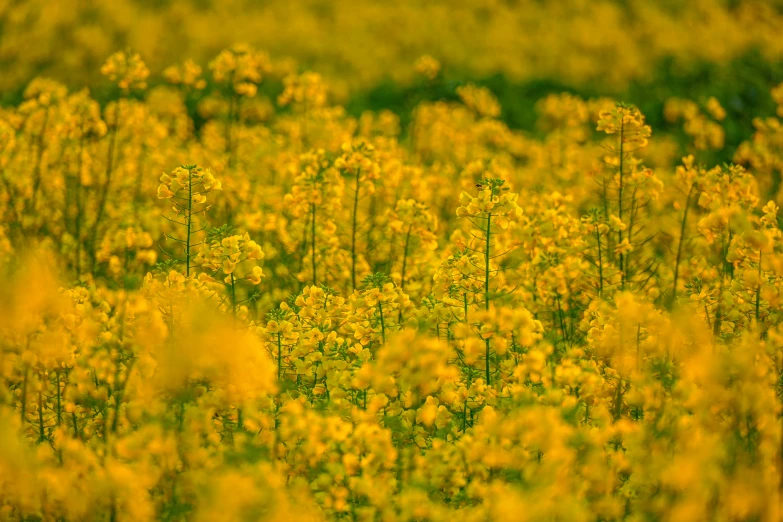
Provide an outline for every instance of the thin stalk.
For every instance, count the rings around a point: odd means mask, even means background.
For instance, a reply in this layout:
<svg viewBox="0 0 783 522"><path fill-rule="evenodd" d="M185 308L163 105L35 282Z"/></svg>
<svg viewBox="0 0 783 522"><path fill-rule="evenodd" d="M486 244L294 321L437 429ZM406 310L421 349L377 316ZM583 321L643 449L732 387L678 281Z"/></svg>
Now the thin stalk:
<svg viewBox="0 0 783 522"><path fill-rule="evenodd" d="M111 426L112 433L116 433L118 426L118 422L120 410L120 406L126 390L128 382L130 378L132 365L134 360L130 359L126 368L126 375L121 384L120 388L116 392L114 396L115 400L115 411ZM118 366L119 368L119 361Z"/></svg>
<svg viewBox="0 0 783 522"><path fill-rule="evenodd" d="M723 313L722 306L722 297L726 272L726 261L727 247L724 241L723 234L721 234L721 262L722 266L720 274L720 281L717 306L715 314L715 319L713 322L713 333L716 337L720 334L722 323L722 317Z"/></svg>
<svg viewBox="0 0 783 522"><path fill-rule="evenodd" d="M411 231L412 225L409 225L406 236L404 250L403 260L401 274L401 282L400 286L401 290L404 290L405 282L406 270L410 239L411 235Z"/></svg>
<svg viewBox="0 0 783 522"><path fill-rule="evenodd" d="M193 199L192 194L193 185L192 180L192 169L188 169L188 198L187 217L186 248L186 276L189 277L190 273L190 256L191 242L192 220L192 203Z"/></svg>
<svg viewBox="0 0 783 522"><path fill-rule="evenodd" d="M78 168L76 178L75 196L76 204L75 229L76 249L75 265L78 279L81 275L81 261L82 235L81 230L83 210L82 195L82 175L84 151L85 139L83 135L84 131L84 126L82 121L82 134L80 141L79 157L77 162Z"/></svg>
<svg viewBox="0 0 783 522"><path fill-rule="evenodd" d="M57 393L56 397L57 411L57 426L60 427L62 420L62 409L61 398L60 375L60 371L55 372Z"/></svg>
<svg viewBox="0 0 783 522"><path fill-rule="evenodd" d="M603 266L601 237L600 230L596 226L596 235L598 254L598 260L599 282L599 297L603 296L604 281L603 274Z"/></svg>
<svg viewBox="0 0 783 522"><path fill-rule="evenodd" d="M487 221L485 233L486 242L485 245L485 257L484 292L485 310L489 312L489 290L490 268L491 238L491 222L492 212L490 211L487 215ZM487 387L491 385L490 354L490 340L485 338L485 374Z"/></svg>
<svg viewBox="0 0 783 522"><path fill-rule="evenodd" d="M757 326L759 328L760 314L760 298L761 282L762 268L761 270L762 262L762 252L763 251L759 250L758 269L758 274L759 282L757 286L756 292L755 315Z"/></svg>
<svg viewBox="0 0 783 522"><path fill-rule="evenodd" d="M674 277L671 304L672 306L676 301L678 280L679 274L679 267L681 262L687 224L687 219L690 206L690 201L696 185L694 182L689 190L686 200L685 208L683 213L683 217L681 222L680 233L674 270Z"/></svg>
<svg viewBox="0 0 783 522"><path fill-rule="evenodd" d="M623 185L624 181L623 177L624 147L624 119L621 119L620 132L619 159L619 176L618 199L618 216L621 222L623 218ZM625 289L625 274L623 270L623 254L620 254L619 259L619 267L621 274L621 288ZM622 244L622 230L618 230L618 245Z"/></svg>
<svg viewBox="0 0 783 522"><path fill-rule="evenodd" d="M277 360L277 379L279 383L281 381L282 371L282 347L281 336L280 332L277 332L277 345L278 349Z"/></svg>
<svg viewBox="0 0 783 522"><path fill-rule="evenodd" d="M313 286L317 286L316 261L316 208L315 203L311 203L312 222L311 229L311 256L312 272Z"/></svg>
<svg viewBox="0 0 783 522"><path fill-rule="evenodd" d="M567 341L567 335L565 325L563 319L563 313L559 293L556 292L557 314L561 331L563 338L563 344L565 345Z"/></svg>
<svg viewBox="0 0 783 522"><path fill-rule="evenodd" d="M39 432L39 438L38 443L42 442L46 439L44 431L43 406L42 392L39 390L37 394L38 398L38 410Z"/></svg>
<svg viewBox="0 0 783 522"><path fill-rule="evenodd" d="M78 427L78 423L76 413L74 410L71 415L74 432L74 436L78 439L81 439L81 435Z"/></svg>
<svg viewBox="0 0 783 522"><path fill-rule="evenodd" d="M629 222L627 230L627 238L629 243L633 241L634 235L634 222L636 217L637 211L636 189L634 189L631 200ZM624 275L628 281L631 270L631 258L633 251L630 251L624 255Z"/></svg>
<svg viewBox="0 0 783 522"><path fill-rule="evenodd" d="M99 227L103 217L108 198L112 176L114 157L114 152L119 131L119 127L120 105L122 100L121 98L116 101L114 114L115 118L113 129L109 139L109 144L107 156L107 164L104 184L102 188L99 200L96 217L91 230L90 237L90 253L92 260L92 270L94 271L96 259L95 248Z"/></svg>
<svg viewBox="0 0 783 522"><path fill-rule="evenodd" d="M230 287L231 293L232 313L235 318L236 316L236 299L235 282L235 278L233 274L234 273L230 274L231 278L231 285Z"/></svg>
<svg viewBox="0 0 783 522"><path fill-rule="evenodd" d="M386 341L385 326L384 314L383 311L382 302L379 301L378 304L380 320L381 328L382 339L382 343L384 346Z"/></svg>
<svg viewBox="0 0 783 522"><path fill-rule="evenodd" d="M487 222L485 234L486 241L485 244L485 257L484 292L485 310L489 311L489 290L490 268L491 237L491 218L492 214L490 211L487 216Z"/></svg>
<svg viewBox="0 0 783 522"><path fill-rule="evenodd" d="M352 290L356 290L356 234L357 230L358 208L360 185L360 169L357 169L355 184L355 191L353 205L352 227L351 250L351 266Z"/></svg>
<svg viewBox="0 0 783 522"><path fill-rule="evenodd" d="M21 421L23 429L26 420L27 394L27 390L29 378L29 365L25 365L24 375L23 378L21 396Z"/></svg>
<svg viewBox="0 0 783 522"><path fill-rule="evenodd" d="M76 413L75 407L71 413L71 417L74 431L74 435L77 439L81 439L81 435L79 431ZM69 369L66 365L65 372L65 383L64 388L68 383L69 373Z"/></svg>
<svg viewBox="0 0 783 522"><path fill-rule="evenodd" d="M621 415L622 397L622 379L618 379L617 390L615 400L613 418L615 421L619 420Z"/></svg>
<svg viewBox="0 0 783 522"><path fill-rule="evenodd" d="M40 132L37 138L37 152L36 163L34 169L33 177L34 181L32 197L30 201L30 209L34 211L41 180L41 170L43 159L44 145L44 141L49 118L50 111L49 107L47 107Z"/></svg>
<svg viewBox="0 0 783 522"><path fill-rule="evenodd" d="M491 386L491 377L490 358L491 354L490 345L490 340L485 338L485 374L487 386Z"/></svg>
<svg viewBox="0 0 783 522"><path fill-rule="evenodd" d="M639 322L637 325L637 331L636 354L636 368L637 372L639 371L640 367L640 349L641 331L641 327Z"/></svg>

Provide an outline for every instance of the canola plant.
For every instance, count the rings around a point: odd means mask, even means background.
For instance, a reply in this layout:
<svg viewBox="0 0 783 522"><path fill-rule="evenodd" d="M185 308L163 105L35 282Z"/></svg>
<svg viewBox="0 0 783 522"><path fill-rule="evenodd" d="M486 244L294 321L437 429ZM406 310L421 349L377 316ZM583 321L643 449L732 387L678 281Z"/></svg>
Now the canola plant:
<svg viewBox="0 0 783 522"><path fill-rule="evenodd" d="M454 87L451 98L418 101L407 120L383 107L354 116L340 103L341 83L248 45L231 45L207 63L188 60L152 73L136 51L116 52L99 69L114 96L99 103L90 92L41 76L27 83L20 102L0 110L0 519L18 521L350 520L355 521L780 521L783 480L783 248L778 207L783 159L783 84L760 94L777 105L777 114L754 114L754 130L735 148L730 164L708 164L715 151L726 151L727 102L714 97L661 100L669 131L658 135L635 104L554 92L537 101L535 133L509 127L497 98L485 87L467 81ZM427 53L396 67L417 86L439 82L447 65ZM743 23L763 3L745 3ZM617 79L637 73L617 67Z"/></svg>

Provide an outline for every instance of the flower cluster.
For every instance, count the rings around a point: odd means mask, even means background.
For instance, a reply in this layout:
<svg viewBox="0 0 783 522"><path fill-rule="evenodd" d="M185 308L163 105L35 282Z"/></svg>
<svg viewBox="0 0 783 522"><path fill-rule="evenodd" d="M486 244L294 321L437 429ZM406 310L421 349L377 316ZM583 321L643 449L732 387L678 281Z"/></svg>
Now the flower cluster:
<svg viewBox="0 0 783 522"><path fill-rule="evenodd" d="M105 103L46 78L30 82L19 104L0 108L0 520L403 520L775 520L779 517L783 427L783 233L779 213L783 148L781 116L761 114L740 148L728 152L722 130L739 129L717 99L659 101L664 113L647 115L685 123L653 130L638 107L610 100L551 93L534 105L535 133L512 128L491 89L468 84L455 89L428 55L418 61L411 112L361 111L341 103L347 87L289 62L274 62L250 46L235 46L213 59L209 82L195 60L165 70L166 84L150 80L138 54L117 53L102 70L116 86ZM439 101L427 101L436 89L450 89ZM769 105L782 101L778 86ZM713 162L715 153L736 163Z"/></svg>
<svg viewBox="0 0 783 522"><path fill-rule="evenodd" d="M148 69L138 53L126 52L117 52L110 56L106 62L101 68L101 73L115 83L124 92L134 89L144 89L147 85L146 81L150 73Z"/></svg>

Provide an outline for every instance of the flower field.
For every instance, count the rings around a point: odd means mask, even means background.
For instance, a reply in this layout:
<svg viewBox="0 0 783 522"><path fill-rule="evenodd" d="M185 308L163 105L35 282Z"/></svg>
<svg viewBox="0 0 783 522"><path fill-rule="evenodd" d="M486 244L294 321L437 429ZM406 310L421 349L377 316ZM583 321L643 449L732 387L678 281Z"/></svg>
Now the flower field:
<svg viewBox="0 0 783 522"><path fill-rule="evenodd" d="M778 204L783 200L783 5L773 1L624 2L459 0L454 2L274 1L262 8L244 0L74 2L26 1L0 6L0 470L0 521L502 521L777 521L783 519L783 246ZM486 33L488 38L469 46L463 36ZM29 38L41 38L40 48L25 48Z"/></svg>

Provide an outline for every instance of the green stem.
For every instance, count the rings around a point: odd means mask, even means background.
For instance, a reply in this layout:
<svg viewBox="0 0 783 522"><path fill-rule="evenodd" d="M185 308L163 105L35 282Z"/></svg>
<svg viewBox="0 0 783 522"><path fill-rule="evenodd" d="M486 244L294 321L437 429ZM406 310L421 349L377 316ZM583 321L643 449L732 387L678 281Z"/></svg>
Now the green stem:
<svg viewBox="0 0 783 522"><path fill-rule="evenodd" d="M38 391L38 410L39 432L39 442L43 442L46 438L44 432L43 406L43 402L42 395L41 391Z"/></svg>
<svg viewBox="0 0 783 522"><path fill-rule="evenodd" d="M311 233L311 256L312 272L313 286L317 286L316 261L316 208L315 203L311 203L312 220Z"/></svg>
<svg viewBox="0 0 783 522"><path fill-rule="evenodd" d="M281 335L279 331L277 334L277 345L278 349L277 360L277 370L278 368L277 377L279 383L281 381L282 371L282 348Z"/></svg>
<svg viewBox="0 0 783 522"><path fill-rule="evenodd" d="M79 155L76 179L75 196L76 203L75 230L76 249L75 260L77 279L80 279L81 273L81 261L82 235L81 230L83 210L82 195L82 175L84 151L84 145L85 139L83 135L84 131L83 122L82 122Z"/></svg>
<svg viewBox="0 0 783 522"><path fill-rule="evenodd" d="M47 106L45 113L40 133L39 132L37 143L37 154L33 177L34 181L33 186L33 193L30 202L30 209L34 211L38 192L40 187L41 179L41 169L43 158L45 136L49 118L50 110Z"/></svg>
<svg viewBox="0 0 783 522"><path fill-rule="evenodd" d="M120 411L120 407L128 382L130 378L130 374L134 359L130 359L126 367L126 374L119 388L114 395L115 401L115 411L112 423L112 433L116 433L118 426L118 422ZM118 362L118 369L119 367L119 360Z"/></svg>
<svg viewBox="0 0 783 522"><path fill-rule="evenodd" d="M490 269L491 234L491 219L492 213L490 212L487 216L487 222L485 234L486 239L485 248L485 263L484 292L485 310L489 311L489 291Z"/></svg>
<svg viewBox="0 0 783 522"><path fill-rule="evenodd" d="M672 296L671 301L671 305L674 305L676 301L678 280L679 276L679 268L681 261L684 242L687 224L687 219L689 211L691 198L696 186L694 182L689 190L686 200L686 203L680 229L680 233L674 270L674 276Z"/></svg>
<svg viewBox="0 0 783 522"><path fill-rule="evenodd" d="M563 318L563 314L560 297L559 293L556 292L557 314L561 331L563 338L563 344L565 345L568 339Z"/></svg>
<svg viewBox="0 0 783 522"><path fill-rule="evenodd" d="M621 415L622 397L622 379L618 379L617 390L615 400L614 410L613 417L615 421L619 420Z"/></svg>
<svg viewBox="0 0 783 522"><path fill-rule="evenodd" d="M231 287L230 285L231 292L232 314L235 319L236 315L236 299L235 282L235 278L233 272L230 274L231 278Z"/></svg>
<svg viewBox="0 0 783 522"><path fill-rule="evenodd" d="M641 326L639 322L637 325L637 331L636 354L636 370L639 371L640 365L640 352L641 330Z"/></svg>
<svg viewBox="0 0 783 522"><path fill-rule="evenodd" d="M716 337L720 334L722 325L722 318L723 314L722 305L724 284L726 273L726 259L728 247L725 243L723 235L721 233L721 264L722 266L720 274L720 280L717 305L715 315L715 319L713 322L713 333Z"/></svg>
<svg viewBox="0 0 783 522"><path fill-rule="evenodd" d="M104 184L102 188L97 209L97 214L90 233L90 254L92 262L92 272L95 268L96 258L96 244L99 228L106 206L111 183L113 168L114 156L114 152L119 131L119 125L120 105L122 100L121 98L116 101L114 115L115 119L113 128L109 140L109 144L107 156L107 164Z"/></svg>
<svg viewBox="0 0 783 522"><path fill-rule="evenodd" d="M490 347L490 339L485 339L485 373L487 386L491 386L491 377L490 358L491 354Z"/></svg>
<svg viewBox="0 0 783 522"><path fill-rule="evenodd" d="M623 180L624 144L624 111L621 115L620 135L619 156L619 176L618 199L618 216L621 222L623 217ZM621 287L624 291L625 285L625 277L623 263L623 254L620 254L619 259L619 268L621 275ZM618 230L618 245L622 244L622 230Z"/></svg>
<svg viewBox="0 0 783 522"><path fill-rule="evenodd" d="M60 379L60 375L59 371L55 371L56 380L56 384L57 392L56 398L57 404L57 426L60 427L62 420L62 411L61 396Z"/></svg>
<svg viewBox="0 0 783 522"><path fill-rule="evenodd" d="M352 227L351 248L351 266L352 290L356 290L356 237L358 213L358 207L360 188L360 169L357 169L355 184L355 191L353 205Z"/></svg>
<svg viewBox="0 0 783 522"><path fill-rule="evenodd" d="M491 218L492 214L490 211L487 215L487 221L485 233L486 240L485 247L485 261L484 298L485 310L488 311L490 303L489 296L490 264L491 242ZM487 387L491 385L490 352L490 340L485 338L485 374Z"/></svg>
<svg viewBox="0 0 783 522"><path fill-rule="evenodd" d="M411 232L412 225L409 225L405 241L403 260L401 274L401 282L400 286L401 290L404 290L407 262Z"/></svg>
<svg viewBox="0 0 783 522"><path fill-rule="evenodd" d="M596 236L598 252L598 260L599 282L599 297L603 297L603 286L604 284L602 258L602 250L601 237L600 230L596 226Z"/></svg>
<svg viewBox="0 0 783 522"><path fill-rule="evenodd" d="M187 217L186 248L186 276L189 277L190 273L190 257L191 243L192 221L192 203L193 199L192 192L193 187L192 178L192 169L188 168L188 196Z"/></svg>
<svg viewBox="0 0 783 522"><path fill-rule="evenodd" d="M762 252L763 251L759 250L758 269L758 276L759 280L756 291L755 315L757 326L759 329L760 313L760 292L761 288L762 264Z"/></svg>
<svg viewBox="0 0 783 522"><path fill-rule="evenodd" d="M380 320L381 328L382 340L382 344L385 345L386 340L385 327L385 323L383 311L382 302L379 301L378 305L379 309Z"/></svg>
<svg viewBox="0 0 783 522"><path fill-rule="evenodd" d="M25 365L21 394L21 420L22 428L24 429L26 418L27 394L27 390L29 378L29 365Z"/></svg>

